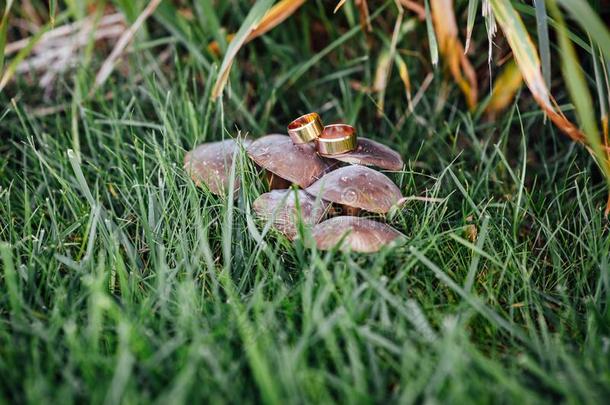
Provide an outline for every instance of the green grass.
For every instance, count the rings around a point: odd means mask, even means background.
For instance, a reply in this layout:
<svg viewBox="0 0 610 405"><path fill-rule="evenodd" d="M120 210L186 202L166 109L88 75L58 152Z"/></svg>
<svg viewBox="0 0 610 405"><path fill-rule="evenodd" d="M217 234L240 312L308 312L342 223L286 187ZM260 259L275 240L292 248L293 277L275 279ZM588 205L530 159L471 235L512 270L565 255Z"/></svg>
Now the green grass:
<svg viewBox="0 0 610 405"><path fill-rule="evenodd" d="M368 46L350 1L336 17L320 2L306 5L297 15L241 51L222 99L215 103L208 101L219 61L201 50L216 34L196 19L188 32L166 1L128 59L129 76L116 75L91 99L85 99L99 61L86 62L56 83L54 104L66 104L65 112L38 117L34 110L44 104L40 90L20 77L2 95L0 165L0 402L60 403L227 402L299 403L304 402L543 402L599 403L610 394L610 230L603 213L606 185L585 150L562 139L526 95L493 123L468 112L457 88L438 71L412 115L405 117L407 102L396 69L386 91L384 116L378 118L374 97L353 89L349 81L373 82L377 50ZM405 195L437 197L443 202L411 202L389 222L407 236L406 244L371 255L316 251L306 237L293 245L270 229L257 225L248 208L264 187L243 152L234 170L244 184L234 203L196 188L182 169L183 154L197 144L247 133L253 137L283 130L289 119L311 110L320 112L326 122L343 121L356 125L360 133L397 148L407 163L404 172L390 174ZM217 19L236 31L248 10L245 1L235 11L230 3L217 7ZM415 56L405 55L415 92L424 80L427 67ZM389 46L393 20L382 13L373 35ZM405 32L398 49L407 49L426 33L425 23ZM159 66L155 55L169 45L174 58ZM315 23L325 29L323 39L305 33ZM474 243L466 237L471 224L479 231ZM476 45L486 49L483 32Z"/></svg>

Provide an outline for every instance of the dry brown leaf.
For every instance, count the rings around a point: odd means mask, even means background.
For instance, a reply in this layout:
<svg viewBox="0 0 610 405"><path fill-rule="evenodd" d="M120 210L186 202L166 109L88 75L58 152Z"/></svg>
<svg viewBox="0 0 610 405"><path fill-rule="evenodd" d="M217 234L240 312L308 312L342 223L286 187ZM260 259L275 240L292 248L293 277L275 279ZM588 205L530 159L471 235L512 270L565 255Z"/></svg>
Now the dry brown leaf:
<svg viewBox="0 0 610 405"><path fill-rule="evenodd" d="M370 15L367 0L355 0L354 2L359 11L359 15L361 28L363 32L372 32L372 26L370 20ZM334 9L333 13L337 13L338 10L345 4L347 0L340 0Z"/></svg>
<svg viewBox="0 0 610 405"><path fill-rule="evenodd" d="M360 21L361 28L363 32L372 32L372 28L370 20L370 15L367 0L355 0L355 4L359 11Z"/></svg>
<svg viewBox="0 0 610 405"><path fill-rule="evenodd" d="M453 5L453 0L430 0L432 17L441 55L456 83L463 93L465 97L469 109L474 109L476 105L478 94L478 89L475 71L470 62L464 53L464 48L458 36L458 32Z"/></svg>
<svg viewBox="0 0 610 405"><path fill-rule="evenodd" d="M90 91L90 95L106 81L114 69L117 61L122 55L126 48L142 25L154 12L162 0L151 0L132 25L121 35L111 53L106 59L102 65L96 76L93 87Z"/></svg>
<svg viewBox="0 0 610 405"><path fill-rule="evenodd" d="M472 243L476 242L478 235L478 230L475 224L467 224L464 230L464 234L467 239Z"/></svg>
<svg viewBox="0 0 610 405"><path fill-rule="evenodd" d="M416 1L412 0L399 0L400 4L406 8L407 9L416 14L416 15L420 21L424 21L425 19L425 7Z"/></svg>
<svg viewBox="0 0 610 405"><path fill-rule="evenodd" d="M337 13L340 8L345 4L347 0L340 0L333 11L334 14Z"/></svg>

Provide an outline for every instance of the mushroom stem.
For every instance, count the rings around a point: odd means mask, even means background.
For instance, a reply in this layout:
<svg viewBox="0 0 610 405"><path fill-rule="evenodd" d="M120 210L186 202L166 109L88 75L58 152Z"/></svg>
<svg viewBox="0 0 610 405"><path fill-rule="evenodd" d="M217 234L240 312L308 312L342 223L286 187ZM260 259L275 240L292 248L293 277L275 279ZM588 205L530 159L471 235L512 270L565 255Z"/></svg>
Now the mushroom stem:
<svg viewBox="0 0 610 405"><path fill-rule="evenodd" d="M343 215L349 216L353 216L356 217L360 215L361 209L356 207L352 207L347 205L343 205L341 206L343 213Z"/></svg>
<svg viewBox="0 0 610 405"><path fill-rule="evenodd" d="M286 189L290 188L290 187L292 183L289 181L278 176L271 172L267 171L266 175L268 187L269 187L269 190Z"/></svg>

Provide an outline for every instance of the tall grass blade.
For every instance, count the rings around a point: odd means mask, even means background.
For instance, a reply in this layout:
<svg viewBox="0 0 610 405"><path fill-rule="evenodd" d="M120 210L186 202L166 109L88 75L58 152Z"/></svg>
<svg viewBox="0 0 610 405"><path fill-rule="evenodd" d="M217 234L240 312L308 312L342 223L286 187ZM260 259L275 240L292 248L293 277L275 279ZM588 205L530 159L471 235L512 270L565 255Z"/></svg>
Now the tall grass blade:
<svg viewBox="0 0 610 405"><path fill-rule="evenodd" d="M465 46L464 52L467 53L469 48L473 30L474 24L476 18L476 14L478 9L479 0L469 0L468 5L467 26L467 30Z"/></svg>
<svg viewBox="0 0 610 405"><path fill-rule="evenodd" d="M547 88L551 88L551 70L550 47L546 7L545 4L545 0L534 0L536 16L537 28L538 46L539 48L542 66L542 72Z"/></svg>
<svg viewBox="0 0 610 405"><path fill-rule="evenodd" d="M586 139L582 131L571 122L552 105L550 95L541 71L541 63L536 49L529 35L521 18L509 0L490 0L494 15L505 36L525 82L536 101L547 114L554 124L574 141L585 143Z"/></svg>
<svg viewBox="0 0 610 405"><path fill-rule="evenodd" d="M572 18L580 24L583 29L589 33L593 40L595 42L599 45L602 53L606 59L610 58L610 32L608 28L607 22L602 21L600 17L591 7L589 2L582 0L557 0L557 2L569 12Z"/></svg>
<svg viewBox="0 0 610 405"><path fill-rule="evenodd" d="M257 26L248 36L246 43L266 33L280 24L289 17L304 4L306 0L282 0L274 5L264 16Z"/></svg>
<svg viewBox="0 0 610 405"><path fill-rule="evenodd" d="M432 14L431 16L429 1L425 0L425 16L426 22L427 34L430 50L431 57L431 61L434 66L437 66L439 57L438 45L436 37L432 20Z"/></svg>
<svg viewBox="0 0 610 405"><path fill-rule="evenodd" d="M304 4L306 0L283 0L276 4L266 13L257 26L248 36L244 43L249 42L271 30L288 18L299 8ZM208 49L215 54L220 54L220 47L217 39L208 45ZM227 41L232 41L236 34L229 34L227 37Z"/></svg>
<svg viewBox="0 0 610 405"><path fill-rule="evenodd" d="M586 79L582 71L576 51L567 34L567 29L562 15L554 1L550 1L549 4L552 15L558 24L557 29L557 33L560 47L562 51L562 66L563 76L573 103L575 107L578 120L584 132L587 142L593 153L606 179L610 192L610 163L602 142L599 129L596 122L593 103ZM610 212L610 206L607 206L606 213Z"/></svg>
<svg viewBox="0 0 610 405"><path fill-rule="evenodd" d="M8 30L10 11L14 0L9 0L6 4L2 17L0 21L0 71L1 73L4 67L5 50Z"/></svg>
<svg viewBox="0 0 610 405"><path fill-rule="evenodd" d="M57 7L57 0L50 0L49 3L49 16L51 27L52 29L55 25L55 18Z"/></svg>
<svg viewBox="0 0 610 405"><path fill-rule="evenodd" d="M217 79L213 88L211 97L215 100L220 96L227 82L232 64L238 52L247 41L249 36L257 29L262 19L272 5L273 0L258 0L251 9L229 46L225 55L219 71Z"/></svg>
<svg viewBox="0 0 610 405"><path fill-rule="evenodd" d="M21 312L20 299L20 292L17 275L13 259L13 254L11 245L5 242L0 242L0 259L2 260L2 264L4 276L4 286L7 292L12 313L16 315Z"/></svg>
<svg viewBox="0 0 610 405"><path fill-rule="evenodd" d="M4 89L15 73L19 64L29 56L33 49L43 36L51 28L50 23L48 23L40 28L34 35L29 38L27 45L20 49L16 56L13 58L2 73L0 80L0 92ZM62 14L55 20L62 20L67 15Z"/></svg>

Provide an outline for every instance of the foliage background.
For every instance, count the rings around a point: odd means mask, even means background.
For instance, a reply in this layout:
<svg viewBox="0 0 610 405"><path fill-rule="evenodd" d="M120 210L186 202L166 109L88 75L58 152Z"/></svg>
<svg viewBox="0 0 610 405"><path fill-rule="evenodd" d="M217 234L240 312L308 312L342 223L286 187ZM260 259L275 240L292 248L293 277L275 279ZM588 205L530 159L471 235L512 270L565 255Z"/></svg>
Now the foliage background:
<svg viewBox="0 0 610 405"><path fill-rule="evenodd" d="M265 34L239 47L264 16L272 1L121 1L105 2L28 0L4 3L0 39L6 54L1 64L0 177L0 286L0 394L5 402L184 402L203 399L213 402L399 402L448 401L601 402L610 391L609 335L610 239L605 209L604 153L607 140L608 54L607 3L567 1L539 3L496 1L442 2L347 2L334 14L335 4L320 1L282 2L274 7L287 18ZM392 175L405 195L420 198L386 220L408 236L408 244L371 256L316 251L305 241L294 244L256 225L248 207L264 187L243 155L237 168L244 184L235 203L195 188L180 167L185 151L200 143L247 133L254 137L282 131L291 118L308 111L319 111L326 122L345 122L399 150L407 163L404 171ZM502 15L521 19L541 64L513 64L511 56L528 41L523 35L512 42L500 25L490 48L487 36ZM563 135L568 126L554 126L540 107L540 79L556 100L576 143ZM473 82L462 52L471 25L473 30L466 57L474 73Z"/></svg>

